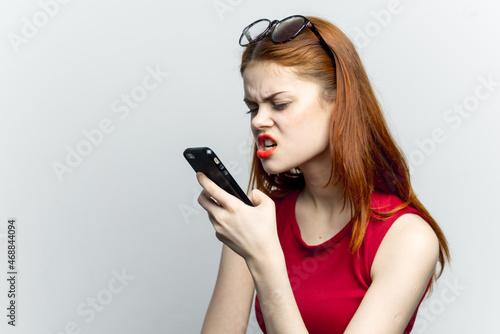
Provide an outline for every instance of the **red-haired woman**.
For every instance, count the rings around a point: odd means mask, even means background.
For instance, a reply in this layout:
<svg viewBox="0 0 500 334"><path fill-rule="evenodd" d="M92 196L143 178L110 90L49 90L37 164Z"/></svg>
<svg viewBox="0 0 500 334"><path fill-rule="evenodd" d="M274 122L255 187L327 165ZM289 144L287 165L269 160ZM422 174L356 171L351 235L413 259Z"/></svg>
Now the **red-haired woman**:
<svg viewBox="0 0 500 334"><path fill-rule="evenodd" d="M257 293L255 306L257 319L263 331L269 333L409 333L413 327L417 310L433 279L439 276L449 256L446 240L440 228L417 198L411 186L408 167L400 150L391 136L360 59L351 41L331 23L315 17L293 16L280 21L259 20L244 29L239 43L246 48L242 57L241 71L244 82L244 100L249 109L252 133L256 142L250 181L250 198L256 207L250 207L221 189L202 174L196 175L203 189L198 201L207 212L219 239L224 243L217 281L201 333L245 333L255 289ZM436 270L439 261L441 271Z"/></svg>

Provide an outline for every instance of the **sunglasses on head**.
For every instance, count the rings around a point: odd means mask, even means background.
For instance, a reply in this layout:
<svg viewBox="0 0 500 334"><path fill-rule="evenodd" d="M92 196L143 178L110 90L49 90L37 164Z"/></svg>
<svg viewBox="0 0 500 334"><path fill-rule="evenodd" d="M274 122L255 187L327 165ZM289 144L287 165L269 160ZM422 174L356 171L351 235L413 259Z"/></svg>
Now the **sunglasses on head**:
<svg viewBox="0 0 500 334"><path fill-rule="evenodd" d="M239 40L239 44L244 47L258 42L270 34L271 41L276 44L282 44L290 41L300 34L305 27L308 27L315 35L318 39L321 45L335 65L335 58L333 52L324 40L312 22L305 17L300 15L293 15L281 20L277 20L271 21L267 19L261 19L252 23L243 30Z"/></svg>

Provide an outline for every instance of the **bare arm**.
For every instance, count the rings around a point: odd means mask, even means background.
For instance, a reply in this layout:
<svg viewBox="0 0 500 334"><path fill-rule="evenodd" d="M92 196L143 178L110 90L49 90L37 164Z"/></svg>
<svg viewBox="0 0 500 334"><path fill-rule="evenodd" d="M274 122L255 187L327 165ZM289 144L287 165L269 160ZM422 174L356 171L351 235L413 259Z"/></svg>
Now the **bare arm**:
<svg viewBox="0 0 500 334"><path fill-rule="evenodd" d="M438 257L439 243L434 231L420 216L412 214L406 214L397 219L384 238L377 252L371 269L372 283L355 314L344 333L349 334L369 333L374 334L402 334L425 291L430 278L434 272Z"/></svg>
<svg viewBox="0 0 500 334"><path fill-rule="evenodd" d="M308 333L298 308L290 283L282 250L280 248L264 259L251 259L247 260L248 265L252 274L259 299L266 327L267 333L271 334L278 333L293 333L295 334Z"/></svg>
<svg viewBox="0 0 500 334"><path fill-rule="evenodd" d="M261 305L268 333L307 333L306 329L297 306L288 277L284 256L277 234L275 205L273 201L263 193L257 190L252 191L249 196L255 207L248 206L235 197L226 192L202 174L198 173L198 180L204 189L200 195L198 200L201 206L208 212L210 220L214 226L217 238L243 258L251 274ZM229 289L225 286L214 299L214 310L220 310L221 306L215 305L229 305L224 299L229 298ZM222 312L209 310L207 314L212 322L218 319Z"/></svg>
<svg viewBox="0 0 500 334"><path fill-rule="evenodd" d="M254 286L252 278L244 259L225 245L223 245L217 280L211 300L206 314L201 332L203 334L212 334L210 333L226 334L246 333L253 296L254 290Z"/></svg>

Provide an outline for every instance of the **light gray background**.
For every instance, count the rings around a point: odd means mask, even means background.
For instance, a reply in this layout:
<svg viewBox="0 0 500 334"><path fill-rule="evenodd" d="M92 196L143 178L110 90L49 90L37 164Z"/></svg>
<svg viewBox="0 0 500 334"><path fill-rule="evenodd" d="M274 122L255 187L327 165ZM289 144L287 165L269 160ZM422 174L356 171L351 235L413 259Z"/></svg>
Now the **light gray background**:
<svg viewBox="0 0 500 334"><path fill-rule="evenodd" d="M249 159L249 125L238 67L242 49L236 44L243 27L259 18L279 19L292 14L318 15L332 21L356 41L361 56L396 137L411 162L414 187L449 239L453 258L433 296L423 304L414 333L499 333L498 247L499 219L496 210L499 201L500 85L499 2L494 0L426 1L285 1L211 0L175 1L130 0L86 1L0 1L0 267L6 276L6 245L7 219L14 216L18 221L18 327L6 325L7 281L0 280L1 333L199 333L216 277L221 246L206 215L195 201L200 189L191 170L181 155L187 146L211 146L242 185L247 184ZM68 148L89 153L59 180L53 168L54 163L66 164ZM83 132L98 128L104 119L112 129L88 147ZM140 102L125 116L122 94L134 94ZM466 118L453 111L454 105L465 105L469 111ZM148 77L148 69L163 72L156 83ZM247 333L259 333L253 314ZM94 317L90 316L92 299L97 303ZM24 27L35 21L40 26L35 30ZM118 272L126 275L122 282L115 280ZM43 3L51 14L43 14ZM482 81L493 81L488 89ZM151 90L144 90L143 79Z"/></svg>

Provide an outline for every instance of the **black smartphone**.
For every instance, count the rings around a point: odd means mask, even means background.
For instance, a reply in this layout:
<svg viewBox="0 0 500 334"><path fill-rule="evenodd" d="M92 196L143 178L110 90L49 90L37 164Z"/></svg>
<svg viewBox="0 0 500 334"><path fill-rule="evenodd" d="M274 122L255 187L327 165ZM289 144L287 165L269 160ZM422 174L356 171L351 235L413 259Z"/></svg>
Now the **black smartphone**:
<svg viewBox="0 0 500 334"><path fill-rule="evenodd" d="M252 206L253 205L244 192L236 182L224 165L222 163L213 150L207 147L195 147L191 148L188 148L182 153L188 162L196 172L202 172L210 179L223 189L241 200L246 204Z"/></svg>

